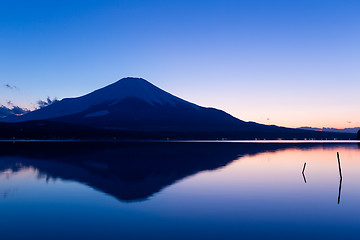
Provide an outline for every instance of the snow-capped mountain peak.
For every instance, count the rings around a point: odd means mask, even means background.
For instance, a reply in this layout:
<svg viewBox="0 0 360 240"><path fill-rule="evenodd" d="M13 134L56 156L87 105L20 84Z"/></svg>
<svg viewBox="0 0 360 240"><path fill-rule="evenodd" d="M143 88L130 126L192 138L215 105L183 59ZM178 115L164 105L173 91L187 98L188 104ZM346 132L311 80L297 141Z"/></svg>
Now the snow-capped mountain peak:
<svg viewBox="0 0 360 240"><path fill-rule="evenodd" d="M89 109L95 106L102 105L110 107L128 98L133 98L141 100L151 105L156 106L164 105L174 107L178 105L186 106L195 109L199 108L199 106L181 99L159 88L147 81L141 78L127 77L129 78L124 78L114 83L85 95L77 98L66 98L51 105L34 111L20 117L9 119L5 121L17 121L40 120L56 118L79 113Z"/></svg>
<svg viewBox="0 0 360 240"><path fill-rule="evenodd" d="M190 104L195 105L191 103L186 101L185 101L166 92L147 81L141 78L137 78L127 77L129 78L124 78L116 82L101 89L95 91L82 97L86 99L91 102L95 102L101 99L108 101L118 101L128 97L135 97L145 101L151 104L178 104L176 103Z"/></svg>

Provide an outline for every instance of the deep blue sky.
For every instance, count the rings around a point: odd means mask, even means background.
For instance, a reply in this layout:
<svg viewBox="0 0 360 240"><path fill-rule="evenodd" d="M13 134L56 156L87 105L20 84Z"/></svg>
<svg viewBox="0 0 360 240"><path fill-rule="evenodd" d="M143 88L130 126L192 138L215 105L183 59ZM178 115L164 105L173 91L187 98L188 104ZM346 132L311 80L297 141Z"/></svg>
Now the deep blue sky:
<svg viewBox="0 0 360 240"><path fill-rule="evenodd" d="M185 99L201 105L220 108L243 120L294 127L303 126L349 127L360 126L359 96L360 78L360 0L252 0L240 1L213 0L200 1L196 0L168 1L149 0L109 1L76 0L44 1L13 0L0 2L0 104L6 104L7 100L24 107L33 108L38 100L48 96L60 98L79 96L109 84L123 77L130 76L142 77L165 90ZM15 86L11 89L4 84Z"/></svg>

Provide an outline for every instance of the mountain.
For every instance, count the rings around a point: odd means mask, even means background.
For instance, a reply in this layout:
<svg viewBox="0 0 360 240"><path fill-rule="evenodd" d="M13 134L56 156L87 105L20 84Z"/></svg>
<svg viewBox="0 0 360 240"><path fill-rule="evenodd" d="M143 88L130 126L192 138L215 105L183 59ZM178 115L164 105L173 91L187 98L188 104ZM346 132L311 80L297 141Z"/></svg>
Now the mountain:
<svg viewBox="0 0 360 240"><path fill-rule="evenodd" d="M259 124L252 122L245 122L236 118L225 112L217 109L202 107L184 100L164 91L145 80L140 78L124 78L112 84L83 96L75 98L67 98L21 116L13 116L2 119L4 123L0 124L0 138L18 137L23 138L68 138L73 134L81 138L119 138L162 139L166 138L185 139L216 139L220 138L243 139L265 138L270 139L284 138L288 139L299 138L340 138L344 139L355 138L355 134L340 134L301 130Z"/></svg>
<svg viewBox="0 0 360 240"><path fill-rule="evenodd" d="M51 105L34 111L21 117L11 119L15 121L42 120L46 119L50 119L82 113L84 118L89 118L106 116L110 114L116 105L124 101L128 101L137 100L152 106L167 105L174 106L178 105L196 109L198 106L185 101L170 94L153 85L144 79L136 78L124 78L112 84L83 96L76 98L66 98Z"/></svg>
<svg viewBox="0 0 360 240"><path fill-rule="evenodd" d="M220 110L202 107L184 100L164 91L145 80L140 78L124 78L110 85L83 96L76 98L67 98L56 102L46 107L42 108L21 116L16 116L5 119L6 122L20 122L38 120L46 120L111 129L141 131L174 131L178 132L187 131L230 131L235 129L246 129L251 125L252 128L257 127L262 128L262 125L253 123L247 123L236 118Z"/></svg>
<svg viewBox="0 0 360 240"><path fill-rule="evenodd" d="M153 85L144 79L136 78L125 78L115 83L86 95L76 98L66 98L51 105L31 112L22 116L16 116L6 119L7 122L20 122L34 120L48 120L99 127L117 129L145 130L190 129L203 129L214 128L230 129L230 126L238 125L243 122L220 110L209 108L204 108L181 99L168 93Z"/></svg>

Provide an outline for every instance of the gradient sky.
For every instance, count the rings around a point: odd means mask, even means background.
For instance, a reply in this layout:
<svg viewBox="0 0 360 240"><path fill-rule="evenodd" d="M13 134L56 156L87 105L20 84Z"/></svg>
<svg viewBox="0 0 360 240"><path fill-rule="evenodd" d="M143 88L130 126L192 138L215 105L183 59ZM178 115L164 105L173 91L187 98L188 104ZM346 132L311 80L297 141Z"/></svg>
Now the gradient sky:
<svg viewBox="0 0 360 240"><path fill-rule="evenodd" d="M10 101L23 107L34 108L37 101L48 96L60 98L80 96L128 76L142 77L163 89L189 101L205 106L220 108L243 120L292 127L306 126L343 128L360 126L359 96L360 78L360 0L354 0L205 0L168 0L133 0L123 1L63 0L59 1L39 0L0 1L0 105Z"/></svg>

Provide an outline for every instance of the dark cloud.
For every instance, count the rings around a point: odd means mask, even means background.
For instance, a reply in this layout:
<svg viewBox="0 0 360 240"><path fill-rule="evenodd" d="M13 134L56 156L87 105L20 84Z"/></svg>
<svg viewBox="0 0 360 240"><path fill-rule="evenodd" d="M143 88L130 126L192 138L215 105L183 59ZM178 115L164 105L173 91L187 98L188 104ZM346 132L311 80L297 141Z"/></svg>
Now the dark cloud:
<svg viewBox="0 0 360 240"><path fill-rule="evenodd" d="M12 106L14 107L10 110L16 115L21 115L26 113L30 111L29 110L21 108L22 107L16 106Z"/></svg>
<svg viewBox="0 0 360 240"><path fill-rule="evenodd" d="M9 116L18 115L22 115L29 112L29 110L25 108L22 108L18 106L11 105L11 107L7 107L3 105L0 105L0 118L9 117Z"/></svg>
<svg viewBox="0 0 360 240"><path fill-rule="evenodd" d="M56 97L54 99L50 99L50 97L46 97L48 98L44 101L42 100L37 101L38 107L41 108L46 107L58 101Z"/></svg>
<svg viewBox="0 0 360 240"><path fill-rule="evenodd" d="M17 90L20 88L16 87L18 86L7 84L2 85L6 88L13 90Z"/></svg>

